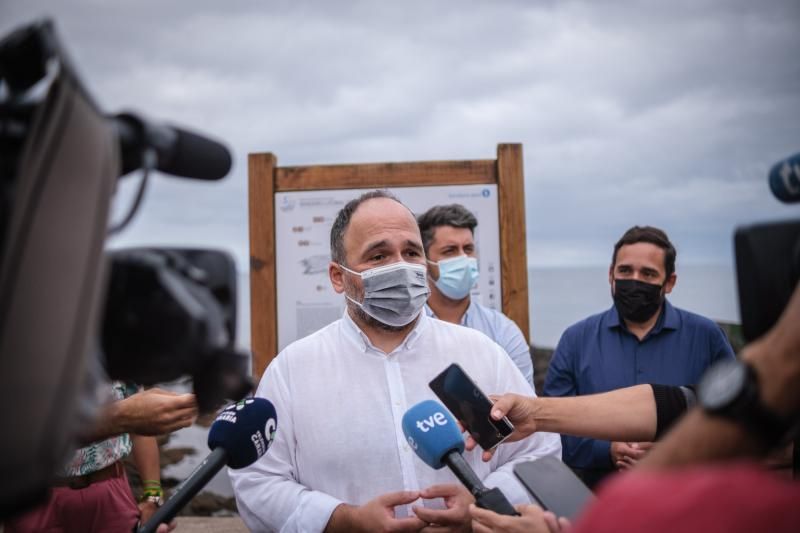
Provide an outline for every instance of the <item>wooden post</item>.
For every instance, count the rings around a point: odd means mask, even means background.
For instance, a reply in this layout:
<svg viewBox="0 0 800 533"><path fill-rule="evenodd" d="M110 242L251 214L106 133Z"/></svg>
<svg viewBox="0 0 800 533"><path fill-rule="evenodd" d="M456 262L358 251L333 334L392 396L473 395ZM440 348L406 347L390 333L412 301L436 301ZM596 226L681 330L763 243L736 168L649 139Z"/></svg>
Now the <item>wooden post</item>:
<svg viewBox="0 0 800 533"><path fill-rule="evenodd" d="M277 353L277 314L275 232L274 172L278 160L272 153L255 153L248 156L248 193L250 245L250 310L252 366L254 379L258 382L266 367Z"/></svg>
<svg viewBox="0 0 800 533"><path fill-rule="evenodd" d="M529 344L528 266L527 268L524 181L522 144L499 144L497 151L497 168L500 229L500 250L502 269L503 312L518 324Z"/></svg>

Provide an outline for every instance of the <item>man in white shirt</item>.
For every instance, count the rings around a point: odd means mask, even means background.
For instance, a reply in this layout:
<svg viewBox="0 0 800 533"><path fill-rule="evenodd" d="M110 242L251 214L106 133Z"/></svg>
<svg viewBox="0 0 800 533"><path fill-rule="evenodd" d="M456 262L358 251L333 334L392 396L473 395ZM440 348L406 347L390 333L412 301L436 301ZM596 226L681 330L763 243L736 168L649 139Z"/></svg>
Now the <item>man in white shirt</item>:
<svg viewBox="0 0 800 533"><path fill-rule="evenodd" d="M521 371L526 380L533 386L533 366L529 345L519 327L501 312L483 305L471 299L470 293L479 276L474 237L474 230L478 223L476 217L461 204L434 206L417 218L427 259L431 293L426 308L428 314L442 320L481 331L501 346Z"/></svg>
<svg viewBox="0 0 800 533"><path fill-rule="evenodd" d="M248 468L229 471L241 516L251 530L288 532L417 531L432 524L452 529L470 528L469 504L474 500L448 470L432 470L417 457L405 441L400 422L407 409L425 399L436 399L427 383L452 362L458 362L486 393L516 392L533 396L533 390L500 347L481 333L427 317L422 308L429 292L425 271L425 257L417 223L409 210L386 192L374 191L348 203L340 212L331 230L332 261L328 271L334 289L347 297L347 309L343 318L285 348L267 369L255 395L270 399L276 407L280 427L269 452ZM560 456L560 437L540 432L529 439L500 447L488 464L481 461L479 449L464 456L487 485L499 487L513 504L530 501L512 473L513 463L548 455Z"/></svg>

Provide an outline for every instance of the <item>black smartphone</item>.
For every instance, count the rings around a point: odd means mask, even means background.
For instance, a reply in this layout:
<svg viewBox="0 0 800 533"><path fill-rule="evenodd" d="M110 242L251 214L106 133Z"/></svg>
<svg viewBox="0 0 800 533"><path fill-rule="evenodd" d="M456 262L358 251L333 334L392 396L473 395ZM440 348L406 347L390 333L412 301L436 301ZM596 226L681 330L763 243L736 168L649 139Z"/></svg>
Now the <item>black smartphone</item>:
<svg viewBox="0 0 800 533"><path fill-rule="evenodd" d="M431 381L429 385L432 390L461 423L482 449L491 450L508 437L514 431L514 427L506 417L498 421L493 420L490 416L492 402L458 364L453 363Z"/></svg>
<svg viewBox="0 0 800 533"><path fill-rule="evenodd" d="M561 461L553 457L547 456L531 462L519 463L514 466L514 473L520 481L543 509L549 510L559 517L565 517L573 521L580 514L583 509L593 498L591 490Z"/></svg>

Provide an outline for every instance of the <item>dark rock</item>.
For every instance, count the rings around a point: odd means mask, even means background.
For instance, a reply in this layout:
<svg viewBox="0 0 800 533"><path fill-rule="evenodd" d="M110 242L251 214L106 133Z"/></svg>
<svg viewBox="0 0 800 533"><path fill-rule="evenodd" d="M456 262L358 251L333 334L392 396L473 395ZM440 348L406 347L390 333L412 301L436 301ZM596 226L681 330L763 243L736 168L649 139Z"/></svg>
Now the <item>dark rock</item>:
<svg viewBox="0 0 800 533"><path fill-rule="evenodd" d="M166 466L178 463L184 459L186 455L194 455L198 452L195 448L189 447L184 447L166 448L160 447L161 464L162 468Z"/></svg>
<svg viewBox="0 0 800 533"><path fill-rule="evenodd" d="M209 492L199 492L181 511L178 515L189 516L231 516L237 514L237 509L234 497L225 497Z"/></svg>
<svg viewBox="0 0 800 533"><path fill-rule="evenodd" d="M545 378L554 350L551 348L547 348L531 346L531 350L534 372L534 387L537 395L542 395L542 391Z"/></svg>

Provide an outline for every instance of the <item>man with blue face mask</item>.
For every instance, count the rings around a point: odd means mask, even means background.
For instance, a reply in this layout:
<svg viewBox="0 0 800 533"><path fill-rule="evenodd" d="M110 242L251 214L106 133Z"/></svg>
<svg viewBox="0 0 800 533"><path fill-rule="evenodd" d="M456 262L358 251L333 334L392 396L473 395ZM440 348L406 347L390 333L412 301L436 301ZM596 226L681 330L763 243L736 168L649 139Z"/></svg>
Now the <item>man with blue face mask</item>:
<svg viewBox="0 0 800 533"><path fill-rule="evenodd" d="M255 394L273 401L281 424L269 452L249 467L229 471L241 516L251 530L296 532L417 531L436 525L435 530L468 531L471 519L467 509L473 498L447 469L434 470L421 461L407 443L400 422L410 406L436 397L427 384L451 363L457 362L487 394L509 392L533 395L532 389L498 345L479 332L431 318L422 310L429 292L423 246L413 213L387 192L375 191L349 202L339 213L331 229L331 259L329 275L333 288L347 302L344 317L285 348L268 367ZM497 486L513 504L530 500L513 474L513 464L548 455L560 457L559 435L544 433L500 448L489 463L482 462L479 449L465 454L465 459L487 486Z"/></svg>
<svg viewBox="0 0 800 533"><path fill-rule="evenodd" d="M471 298L470 293L477 281L479 274L474 237L474 230L478 222L474 215L460 204L434 206L417 218L428 262L429 283L431 291L426 310L429 315L448 322L465 326L480 331L496 342L510 357L528 382L533 386L533 366L529 346L520 328L500 311L486 307Z"/></svg>

